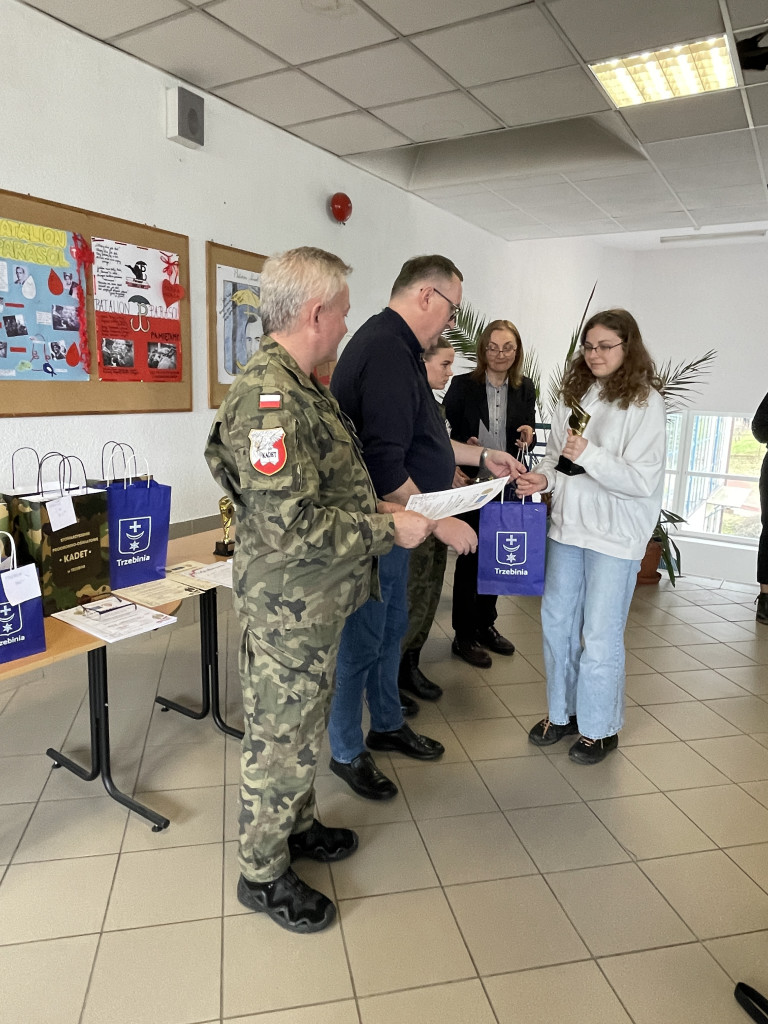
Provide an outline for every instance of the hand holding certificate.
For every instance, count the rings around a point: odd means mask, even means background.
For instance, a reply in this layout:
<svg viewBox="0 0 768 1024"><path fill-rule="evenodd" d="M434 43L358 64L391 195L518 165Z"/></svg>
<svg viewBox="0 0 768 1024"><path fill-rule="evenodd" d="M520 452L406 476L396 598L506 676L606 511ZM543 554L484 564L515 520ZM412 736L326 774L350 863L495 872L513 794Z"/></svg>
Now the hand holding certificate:
<svg viewBox="0 0 768 1024"><path fill-rule="evenodd" d="M464 487L412 495L408 500L406 509L416 511L431 519L440 519L457 515L481 508L501 492L510 479L507 475L485 482L473 484Z"/></svg>

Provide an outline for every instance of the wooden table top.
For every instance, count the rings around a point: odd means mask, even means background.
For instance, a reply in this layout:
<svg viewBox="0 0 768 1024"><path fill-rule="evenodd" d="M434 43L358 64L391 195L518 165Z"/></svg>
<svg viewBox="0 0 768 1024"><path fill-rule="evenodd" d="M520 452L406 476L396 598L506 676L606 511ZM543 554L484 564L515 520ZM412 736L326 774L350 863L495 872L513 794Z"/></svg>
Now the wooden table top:
<svg viewBox="0 0 768 1024"><path fill-rule="evenodd" d="M102 640L53 617L47 617L44 622L47 648L45 652L14 660L0 665L0 680L9 678L106 646ZM178 538L169 542L167 563L171 564L185 560L194 560L207 563L217 560L213 553L215 542L221 539L221 530L213 530L207 532ZM178 607L178 603L160 606L161 611L171 615Z"/></svg>

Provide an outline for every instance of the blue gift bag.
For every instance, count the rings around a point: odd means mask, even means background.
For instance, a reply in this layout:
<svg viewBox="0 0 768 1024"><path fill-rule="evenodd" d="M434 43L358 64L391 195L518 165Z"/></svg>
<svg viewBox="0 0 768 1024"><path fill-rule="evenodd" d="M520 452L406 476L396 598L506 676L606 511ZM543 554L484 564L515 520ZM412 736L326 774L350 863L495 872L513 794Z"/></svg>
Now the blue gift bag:
<svg viewBox="0 0 768 1024"><path fill-rule="evenodd" d="M110 566L110 585L113 590L164 578L167 558L171 497L171 487L151 479L116 480L107 486Z"/></svg>
<svg viewBox="0 0 768 1024"><path fill-rule="evenodd" d="M481 509L478 550L478 593L500 595L542 595L544 589L547 509L545 504L528 501L518 502L499 502L491 501Z"/></svg>
<svg viewBox="0 0 768 1024"><path fill-rule="evenodd" d="M10 541L11 555L7 565L3 555L2 542L0 542L0 561L6 568L0 572L0 664L43 652L46 650L42 597L40 596L15 605L6 600L3 578L6 570L16 568L15 546L11 535L0 531Z"/></svg>

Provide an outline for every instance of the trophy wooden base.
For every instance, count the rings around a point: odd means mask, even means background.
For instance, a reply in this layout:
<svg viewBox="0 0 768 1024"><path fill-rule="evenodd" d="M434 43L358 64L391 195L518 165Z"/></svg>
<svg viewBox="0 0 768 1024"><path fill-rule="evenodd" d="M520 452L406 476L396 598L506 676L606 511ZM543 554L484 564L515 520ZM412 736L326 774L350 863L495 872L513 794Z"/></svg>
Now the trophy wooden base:
<svg viewBox="0 0 768 1024"><path fill-rule="evenodd" d="M222 541L224 540L215 542L215 549L213 553L215 556L220 557L230 558L233 556L234 548L234 541Z"/></svg>
<svg viewBox="0 0 768 1024"><path fill-rule="evenodd" d="M583 474L586 472L584 468L576 464L569 459L561 455L556 466L556 471L560 472L568 476L574 476Z"/></svg>

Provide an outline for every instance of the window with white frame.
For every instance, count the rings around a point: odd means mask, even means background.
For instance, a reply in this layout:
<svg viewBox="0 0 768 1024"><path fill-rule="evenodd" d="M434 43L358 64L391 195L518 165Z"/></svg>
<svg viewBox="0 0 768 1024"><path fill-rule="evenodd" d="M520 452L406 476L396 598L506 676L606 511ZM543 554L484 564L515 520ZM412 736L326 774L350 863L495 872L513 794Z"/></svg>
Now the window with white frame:
<svg viewBox="0 0 768 1024"><path fill-rule="evenodd" d="M680 528L689 535L723 539L738 543L756 545L761 528L758 482L765 449L752 435L750 417L686 411L669 415L667 422L667 459L663 507L680 514L687 522Z"/></svg>

